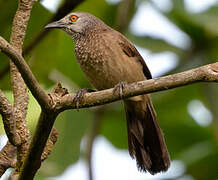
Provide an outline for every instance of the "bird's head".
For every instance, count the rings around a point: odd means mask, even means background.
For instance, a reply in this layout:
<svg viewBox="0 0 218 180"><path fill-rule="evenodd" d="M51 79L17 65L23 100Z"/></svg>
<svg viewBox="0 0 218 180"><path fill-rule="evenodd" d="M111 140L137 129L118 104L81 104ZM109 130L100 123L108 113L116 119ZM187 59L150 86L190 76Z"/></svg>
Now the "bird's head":
<svg viewBox="0 0 218 180"><path fill-rule="evenodd" d="M105 24L99 19L92 15L88 13L82 12L75 12L67 15L63 18L58 21L52 22L45 26L46 29L51 28L59 28L63 30L68 33L68 34L74 38L79 35L83 35L90 31L94 29L99 29L105 27Z"/></svg>

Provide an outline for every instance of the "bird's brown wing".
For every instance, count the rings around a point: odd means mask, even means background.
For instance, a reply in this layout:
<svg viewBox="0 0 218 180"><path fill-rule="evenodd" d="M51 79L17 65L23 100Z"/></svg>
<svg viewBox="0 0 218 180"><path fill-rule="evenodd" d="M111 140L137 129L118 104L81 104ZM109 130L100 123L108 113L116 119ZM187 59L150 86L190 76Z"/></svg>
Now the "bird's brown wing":
<svg viewBox="0 0 218 180"><path fill-rule="evenodd" d="M128 99L124 100L124 102L126 113L127 124L128 138L129 152L132 157L136 159L137 163L139 169L143 171L148 171L152 174L159 173L157 172L165 171L169 168L170 164L170 159L163 135L161 130L158 124L157 117L150 98L149 95L140 95L141 101L136 101L132 99ZM152 78L151 74L146 64L141 56L137 50L125 37L118 33L117 41L122 50L131 60L135 60L142 65L142 69L145 77L148 79Z"/></svg>
<svg viewBox="0 0 218 180"><path fill-rule="evenodd" d="M140 54L139 54L138 50L134 47L130 41L126 39L123 35L119 34L117 40L118 40L118 44L119 44L122 50L126 55L130 57L134 57L136 60L140 62L143 68L143 72L146 78L148 79L152 79L152 76L149 69L148 68L144 60Z"/></svg>

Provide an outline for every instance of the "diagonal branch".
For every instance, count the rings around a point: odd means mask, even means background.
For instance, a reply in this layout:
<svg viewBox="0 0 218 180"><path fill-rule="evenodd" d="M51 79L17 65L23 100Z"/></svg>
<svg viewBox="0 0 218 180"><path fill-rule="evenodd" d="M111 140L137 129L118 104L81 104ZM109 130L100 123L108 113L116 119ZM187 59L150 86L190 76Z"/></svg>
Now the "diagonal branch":
<svg viewBox="0 0 218 180"><path fill-rule="evenodd" d="M51 152L53 147L57 141L58 137L58 133L56 129L56 128L53 127L53 128L51 132L48 140L45 147L41 157L41 162L48 158L48 156L49 156Z"/></svg>
<svg viewBox="0 0 218 180"><path fill-rule="evenodd" d="M24 167L19 180L23 180L27 176L29 180L33 178L37 170L40 166L40 158L46 142L49 136L49 132L50 132L56 117L60 112L69 109L73 109L78 108L73 100L76 94L67 94L64 88L59 85L55 90L54 95L58 95L57 97L53 96L51 97L53 101L53 113L42 114L32 142L31 144L30 151L24 164ZM197 68L180 73L172 75L144 81L134 83L126 85L123 90L123 98L126 98L138 95L155 92L163 90L166 90L178 87L183 86L197 82L218 82L218 62L211 64L207 65ZM79 106L79 108L83 108L88 107L100 105L116 101L121 99L120 95L114 93L114 89L113 88L105 90L91 93L85 94L83 100ZM36 162L34 166L32 162Z"/></svg>
<svg viewBox="0 0 218 180"><path fill-rule="evenodd" d="M58 20L63 17L67 14L72 10L76 8L79 4L80 4L85 0L65 0L65 2L59 7L57 11L49 21L45 25L49 23L50 22ZM22 54L25 56L26 55L34 49L38 43L42 41L46 36L49 32L48 30L44 29L41 31L40 31L38 35L34 38L32 42L25 47ZM0 79L2 78L9 72L10 68L9 63L0 73Z"/></svg>
<svg viewBox="0 0 218 180"><path fill-rule="evenodd" d="M0 38L0 49L8 56L9 56L14 63L16 65L24 80L31 92L36 99L40 105L40 106L44 108L48 108L50 107L49 102L49 96L42 90L33 74L32 73L29 67L20 53L13 48L6 40L1 37Z"/></svg>
<svg viewBox="0 0 218 180"><path fill-rule="evenodd" d="M0 49L13 60L17 67L21 73L28 87L41 106L46 112L42 111L38 125L32 142L31 143L30 150L26 160L25 160L22 172L19 179L33 179L34 176L41 163L41 156L56 117L60 112L69 109L75 109L76 105L73 100L76 94L67 94L65 88L61 92L61 87L57 88L57 92L53 93L57 95L57 97L50 95L50 97L41 89L39 85L28 66L25 62L23 57L11 46L4 39L0 37ZM116 101L121 99L130 97L135 96L142 94L151 93L159 91L166 90L198 82L218 82L218 62L193 69L180 73L162 77L134 83L126 85L123 89L123 94L121 98L119 94L114 93L113 88L101 91L90 93L85 94L83 101L79 106L79 108L82 108L100 105Z"/></svg>
<svg viewBox="0 0 218 180"><path fill-rule="evenodd" d="M142 94L151 93L170 89L198 82L218 82L218 62L203 66L176 74L166 76L148 80L134 83L127 85L123 90L123 98L126 98ZM0 48L5 54L11 58L18 68L22 75L28 87L34 96L41 106L42 107L46 106L49 110L51 108L50 103L49 105L50 100L49 96L42 90L23 57L4 39L0 36ZM105 90L91 93L85 94L83 103L79 105L79 108L83 108L88 107L100 105L116 101L121 99L118 94L113 94L113 88ZM67 109L76 109L75 105L73 101L75 94L68 94L63 96L60 102L52 102L56 104L56 109L59 111L63 111Z"/></svg>
<svg viewBox="0 0 218 180"><path fill-rule="evenodd" d="M27 180L25 179L31 180L34 178L35 174L40 167L41 166L41 162L44 158L43 151L47 142L47 147L48 145L48 139L54 123L58 113L53 107L53 111L42 111L40 115L36 129L30 146L28 155L25 160L24 163L22 171L19 177L19 180ZM50 95L53 101L57 101L63 96L67 93L65 89L61 88L59 84ZM50 136L51 140L54 144L56 137L57 139L57 134L55 130L54 131L54 127L52 132L54 138L51 137L53 136Z"/></svg>
<svg viewBox="0 0 218 180"><path fill-rule="evenodd" d="M64 0L66 1L62 4L63 5L59 7L57 11L54 15L45 25L49 23L50 22L56 21L68 14L69 12L75 8L85 0ZM24 49L23 54L25 55L29 53L36 45L44 39L49 32L48 30L44 29L43 29L29 45Z"/></svg>

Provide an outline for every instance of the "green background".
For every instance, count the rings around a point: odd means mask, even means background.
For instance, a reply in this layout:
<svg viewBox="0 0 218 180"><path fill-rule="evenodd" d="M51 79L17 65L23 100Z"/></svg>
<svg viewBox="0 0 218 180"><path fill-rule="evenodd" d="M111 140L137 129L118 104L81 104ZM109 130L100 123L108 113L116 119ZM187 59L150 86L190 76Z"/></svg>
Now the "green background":
<svg viewBox="0 0 218 180"><path fill-rule="evenodd" d="M187 174L198 180L214 180L218 178L218 96L218 86L214 83L199 83L196 84L152 94L153 102L159 118L160 125L165 135L166 142L172 159L183 161L186 166L186 170L183 177ZM132 33L129 29L128 25L142 3L148 3L144 0L140 0L132 4L127 17L128 21L122 28L118 28L117 18L119 10L120 3L112 5L102 0L86 0L78 6L72 11L87 11L99 17L109 25L116 29L120 30L137 46L148 49L151 53L174 52L179 58L178 65L167 74L179 72L217 61L218 55L218 6L216 5L201 13L191 13L186 10L182 0L172 0L173 6L171 10L167 12L162 11L152 4L152 6L187 35L191 40L191 46L187 49L181 49L160 38L155 38L147 34L140 36ZM80 152L80 145L81 139L85 136L95 137L97 135L101 135L107 138L116 148L123 149L127 149L127 139L125 118L122 104L118 102L99 108L82 109L78 111L74 110L67 111L58 116L55 125L59 133L59 138L50 156L43 164L35 179L43 179L46 177L59 175L70 165L77 162L82 155L86 160L87 156L86 152ZM74 47L72 39L60 30L52 30L39 42L34 47L25 57L31 69L43 88L49 93L57 82L61 82L63 86L68 88L69 92L76 92L78 89L90 86L81 71L75 59L73 51ZM24 46L25 50L54 15L37 2L33 8L26 35ZM0 35L9 40L12 21L17 7L16 1L12 0L0 0ZM212 112L213 116L212 123L207 127L201 126L194 121L188 112L187 105L193 100L199 100ZM9 73L2 73L8 65L8 59L4 54L0 53L0 87L12 101ZM28 109L28 125L33 133L40 112L40 108L30 94L30 103ZM4 134L2 123L1 124L1 134ZM66 1L61 1L61 5Z"/></svg>

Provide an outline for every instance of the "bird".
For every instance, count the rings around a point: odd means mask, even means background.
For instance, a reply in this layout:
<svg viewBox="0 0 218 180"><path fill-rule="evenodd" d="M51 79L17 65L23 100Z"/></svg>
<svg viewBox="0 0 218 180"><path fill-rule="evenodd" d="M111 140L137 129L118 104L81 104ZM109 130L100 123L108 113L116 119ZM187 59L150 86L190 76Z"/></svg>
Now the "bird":
<svg viewBox="0 0 218 180"><path fill-rule="evenodd" d="M46 29L55 28L59 28L68 34L73 40L75 44L75 53L77 61L86 77L92 86L98 90L102 90L115 87L119 87L123 83L131 83L151 79L152 76L143 58L135 47L124 35L105 24L102 20L91 14L86 12L72 12L61 19L45 26ZM157 173L167 171L170 165L170 157L162 131L158 125L157 116L149 94L146 94L124 99L124 106L126 114L128 142L128 148L130 156L134 159L136 159L138 170L144 172L148 172L153 175Z"/></svg>

